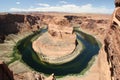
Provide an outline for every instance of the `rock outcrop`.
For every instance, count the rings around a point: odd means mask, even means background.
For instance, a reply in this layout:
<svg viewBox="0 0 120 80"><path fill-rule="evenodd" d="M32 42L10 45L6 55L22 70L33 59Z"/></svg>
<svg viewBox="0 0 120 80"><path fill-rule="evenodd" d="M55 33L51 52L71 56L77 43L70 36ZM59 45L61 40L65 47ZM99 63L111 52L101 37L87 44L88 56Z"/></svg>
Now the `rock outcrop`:
<svg viewBox="0 0 120 80"><path fill-rule="evenodd" d="M15 33L19 32L19 27L17 23L23 23L24 21L24 15L17 15L13 14L15 15L10 14L6 14L4 15L0 15L0 33L6 34Z"/></svg>
<svg viewBox="0 0 120 80"><path fill-rule="evenodd" d="M110 68L111 72L111 79L114 80L120 80L120 36L119 38L120 34L120 21L119 17L120 13L120 0L115 0L115 5L116 7L112 17L111 25L109 30L108 30L104 43L105 41L105 50L107 54L108 58L108 61L111 66Z"/></svg>
<svg viewBox="0 0 120 80"><path fill-rule="evenodd" d="M115 7L120 7L120 0L115 0Z"/></svg>
<svg viewBox="0 0 120 80"><path fill-rule="evenodd" d="M4 43L5 37L5 35L1 33L0 34L0 43Z"/></svg>
<svg viewBox="0 0 120 80"><path fill-rule="evenodd" d="M47 77L42 74L32 71L33 72L28 72L17 74L14 75L14 79L17 80L56 80L55 76L53 75L55 74L51 74L51 75Z"/></svg>
<svg viewBox="0 0 120 80"><path fill-rule="evenodd" d="M36 16L29 15L17 14L8 14L10 13L6 14L0 15L0 43L3 43L5 39L5 35L14 34L21 33L19 32L33 31L38 30L40 27L40 19L41 15L40 17Z"/></svg>
<svg viewBox="0 0 120 80"><path fill-rule="evenodd" d="M68 15L63 16L72 24L81 24L83 19L86 19L88 17L82 16L78 16Z"/></svg>
<svg viewBox="0 0 120 80"><path fill-rule="evenodd" d="M39 54L37 55L43 55L45 59L47 59L50 63L50 61L54 61L52 62L54 63L56 59L70 54L74 51L77 45L76 44L76 36L74 32L73 34L73 28L67 27L62 27L61 29L58 27L54 26L52 27L48 26L48 31L43 34L42 35L37 38L39 39L37 39L32 43L32 47L35 52ZM57 64L57 61L56 62Z"/></svg>
<svg viewBox="0 0 120 80"><path fill-rule="evenodd" d="M13 79L13 75L12 71L10 71L6 64L4 62L0 61L0 80L15 80Z"/></svg>
<svg viewBox="0 0 120 80"><path fill-rule="evenodd" d="M51 75L47 77L42 74L41 74L37 72L31 71L23 73L15 74L13 74L13 73L3 61L0 61L0 80L56 80L54 74L51 74Z"/></svg>
<svg viewBox="0 0 120 80"><path fill-rule="evenodd" d="M82 25L81 28L83 25L83 28L89 28L93 29L95 26L96 28L96 24L107 24L108 21L106 20L98 20L88 19L91 17L87 16L88 17L84 16L80 16L70 15L56 16L50 15L38 14L34 15L36 14L13 14L7 13L9 14L0 14L0 42L4 42L5 39L4 39L6 35L12 34L23 33L21 32L31 31L35 31L42 27L43 26L47 25L48 26L52 28L53 26L53 28L56 27L60 28L69 27L77 26L80 25L78 26ZM92 27L91 26L92 24Z"/></svg>

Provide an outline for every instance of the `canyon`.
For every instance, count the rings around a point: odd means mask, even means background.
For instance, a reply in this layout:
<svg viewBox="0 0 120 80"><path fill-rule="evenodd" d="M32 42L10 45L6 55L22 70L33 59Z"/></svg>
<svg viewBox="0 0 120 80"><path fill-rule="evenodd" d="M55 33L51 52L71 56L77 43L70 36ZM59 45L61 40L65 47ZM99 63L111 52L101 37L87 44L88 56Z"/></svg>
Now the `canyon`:
<svg viewBox="0 0 120 80"><path fill-rule="evenodd" d="M37 73L35 73L26 65L20 61L16 59L16 61L14 61L14 56L11 57L14 47L19 40L28 36L33 33L36 34L36 31L47 26L48 26L49 29L48 30L49 33L43 34L43 38L41 37L44 44L44 45L36 43L35 48L37 44L40 48L42 45L43 51L47 51L48 50L43 50L47 48L50 53L49 48L54 50L54 48L58 49L57 48L57 46L54 47L55 43L56 40L60 42L61 44L60 39L63 42L65 41L65 43L71 44L71 49L70 46L67 48L65 49L72 50L75 48L75 36L72 32L73 27L79 27L85 32L92 35L98 39L103 44L104 44L104 38L106 34L106 30L110 27L108 25L110 22L110 15L94 14L76 14L58 13L31 13L26 14L7 14L1 15L1 23L0 25L3 27L0 27L1 33L3 35L0 35L1 37L1 53L2 53L0 56L1 56L1 60L3 60L8 64L11 71L13 71L14 77L15 79L19 79L21 78L24 80L25 78L27 79L30 75L34 75ZM102 46L98 54L98 58L96 58L94 65L90 68L89 73L91 74L85 74L87 75L85 77L81 77L82 80L82 78L85 79L93 77L91 76L96 76L96 80L97 78L99 80L99 76L101 79L101 75L102 76L102 79L106 80L110 78L109 66L107 63L106 57L107 57L104 51L104 47L102 44ZM50 35L54 36L49 39L54 41L54 45L49 47L49 43L47 41L47 44L45 43L44 42L48 35ZM77 80L79 80L79 76L69 76L68 78L69 80L73 78ZM65 44L63 43L64 44L63 46L63 50L61 50L62 49L62 45L60 50L60 51L57 50L57 53L61 52L62 51L64 52L65 47L64 49ZM21 19L17 20L16 19L14 20L14 17L19 18L19 15ZM62 53L64 54L57 54L58 55L65 56L63 55L67 53ZM12 21L10 22L6 20L10 20ZM105 73L104 71L104 67L106 71ZM63 78L61 79L66 79L67 77ZM12 30L12 27L16 27L14 28ZM101 60L104 56L105 58ZM49 54L50 56L53 52L50 54ZM102 75L103 73L106 75ZM101 66L101 67L99 66L100 64ZM8 28L10 27L11 29ZM61 33L59 32L62 31ZM62 34L62 39L61 37ZM45 47L47 46L48 48ZM48 56L47 52L46 53ZM39 74L42 75L44 74ZM12 18L13 20L11 20ZM45 40L44 38L45 36ZM40 40L39 42L41 42ZM52 56L55 56L56 54L55 55ZM9 25L6 25L7 24ZM70 36L72 37L69 37ZM19 58L19 55L18 56ZM87 76L88 75L88 78Z"/></svg>
<svg viewBox="0 0 120 80"><path fill-rule="evenodd" d="M48 12L50 13L45 12L41 12L17 13L0 13L0 61L4 61L5 62L0 62L0 79L11 80L55 80L55 76L58 80L94 80L92 79L99 80L119 80L120 78L120 61L119 57L120 57L119 51L120 47L120 41L119 37L120 33L120 26L119 28L120 23L119 16L120 4L119 0L116 0L115 3L116 8L112 15L108 14L88 14L68 13L58 13ZM48 32L45 33L40 36L33 38L35 39L32 44L31 44L34 51L38 53L40 53L39 47L40 49L41 47L41 52L45 53L43 54L45 55L56 58L60 57L72 52L76 47L76 37L77 37L73 31L73 27L78 27L84 32L91 35L99 41L100 41L101 45L100 49L91 66L84 74L80 75L81 74L73 75L67 75L63 77L59 78L57 78L56 74L54 74L50 73L49 77L44 74L45 73L35 71L35 70L30 67L24 62L23 57L19 54L14 54L17 52L19 53L18 48L14 47L20 44L20 41L24 40L25 38L30 36L32 34L36 34L40 32L36 32L42 29L43 28L48 28ZM29 44L29 42L27 42L22 46L25 46ZM5 76L1 76L2 73ZM35 60L37 61L35 57L34 55ZM25 49L20 48L23 50Z"/></svg>

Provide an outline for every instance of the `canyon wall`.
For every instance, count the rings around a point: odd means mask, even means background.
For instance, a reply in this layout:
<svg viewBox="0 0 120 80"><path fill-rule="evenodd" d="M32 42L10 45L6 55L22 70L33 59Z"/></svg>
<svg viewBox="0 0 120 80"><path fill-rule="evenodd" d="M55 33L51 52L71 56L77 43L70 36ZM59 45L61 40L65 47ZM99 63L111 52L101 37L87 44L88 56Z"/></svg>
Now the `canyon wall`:
<svg viewBox="0 0 120 80"><path fill-rule="evenodd" d="M31 14L13 14L7 13L9 14L0 14L0 43L3 43L5 39L5 35L6 36L10 34L15 34L24 32L29 31L35 31L44 26L47 25L47 26L52 28L53 26L53 28L56 27L60 29L61 29L65 27L70 27L81 26L82 28L89 29L87 28L93 29L95 28L96 30L96 27L101 25L102 24L107 24L108 22L108 20L98 19L94 20L96 19L91 19L91 17L89 16L82 16L68 15L60 16L48 15L40 14L32 15L35 13ZM98 31L100 31L99 29Z"/></svg>
<svg viewBox="0 0 120 80"><path fill-rule="evenodd" d="M107 34L105 40L104 39L105 45L105 50L107 54L108 58L109 65L112 67L110 67L111 75L111 79L114 80L120 80L120 17L119 19L120 13L120 0L115 0L115 9L112 15L111 23L110 28L107 32Z"/></svg>
<svg viewBox="0 0 120 80"><path fill-rule="evenodd" d="M13 72L9 70L9 69L5 63L1 61L0 62L0 80L14 80L13 77Z"/></svg>
<svg viewBox="0 0 120 80"><path fill-rule="evenodd" d="M16 14L11 14L7 13L9 14L4 14L0 15L0 43L3 43L5 39L5 36L11 34L16 34L22 32L29 31L33 30L33 31L38 29L39 28L40 18L37 16L28 15Z"/></svg>

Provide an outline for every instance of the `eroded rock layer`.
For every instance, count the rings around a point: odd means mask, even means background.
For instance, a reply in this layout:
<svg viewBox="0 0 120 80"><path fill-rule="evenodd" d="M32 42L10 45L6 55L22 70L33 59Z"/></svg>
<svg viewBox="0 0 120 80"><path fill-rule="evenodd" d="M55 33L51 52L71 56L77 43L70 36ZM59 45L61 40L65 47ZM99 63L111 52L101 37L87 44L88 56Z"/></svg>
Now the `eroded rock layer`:
<svg viewBox="0 0 120 80"><path fill-rule="evenodd" d="M110 28L107 33L107 35L105 39L105 50L108 56L108 61L111 66L110 68L111 74L111 79L114 80L120 80L120 18L119 20L120 12L120 0L115 0L115 5L116 7L112 17L112 22Z"/></svg>
<svg viewBox="0 0 120 80"><path fill-rule="evenodd" d="M64 56L72 53L74 50L76 46L75 41L76 43L76 35L69 30L71 29L66 29L66 31L64 31L65 29L62 30L54 28L55 29L48 28L48 31L40 36L38 39L33 42L33 48L37 53L41 53L45 55L45 56L54 57L52 58Z"/></svg>

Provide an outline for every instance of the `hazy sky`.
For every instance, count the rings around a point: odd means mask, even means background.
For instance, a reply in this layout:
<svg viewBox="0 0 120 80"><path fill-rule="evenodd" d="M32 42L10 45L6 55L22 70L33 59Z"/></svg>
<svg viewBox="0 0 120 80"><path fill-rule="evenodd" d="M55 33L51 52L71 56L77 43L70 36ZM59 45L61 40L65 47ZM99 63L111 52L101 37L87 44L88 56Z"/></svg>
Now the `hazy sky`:
<svg viewBox="0 0 120 80"><path fill-rule="evenodd" d="M25 11L48 11L63 12L67 12L82 13L80 12L89 13L112 13L114 8L114 0L0 0L1 1L0 4L0 12L10 12Z"/></svg>

